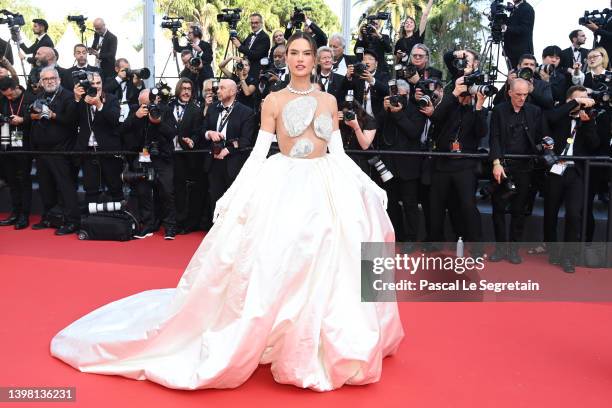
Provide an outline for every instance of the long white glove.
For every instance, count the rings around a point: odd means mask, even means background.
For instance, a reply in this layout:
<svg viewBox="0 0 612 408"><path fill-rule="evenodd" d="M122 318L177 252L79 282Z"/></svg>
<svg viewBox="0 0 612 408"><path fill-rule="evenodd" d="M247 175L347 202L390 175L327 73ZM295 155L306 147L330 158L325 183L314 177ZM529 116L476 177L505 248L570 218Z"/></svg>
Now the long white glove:
<svg viewBox="0 0 612 408"><path fill-rule="evenodd" d="M238 194L247 192L249 185L253 185L262 166L265 161L275 135L266 131L259 130L255 144L249 156L235 180L225 193L216 203L213 215L213 222L216 222L219 217L225 213Z"/></svg>
<svg viewBox="0 0 612 408"><path fill-rule="evenodd" d="M384 208L387 209L388 198L385 190L381 188L366 174L360 168L345 152L343 146L340 130L338 129L333 132L328 147L329 153L339 158L340 162L344 169L353 174L360 180L364 189L370 190L378 196Z"/></svg>

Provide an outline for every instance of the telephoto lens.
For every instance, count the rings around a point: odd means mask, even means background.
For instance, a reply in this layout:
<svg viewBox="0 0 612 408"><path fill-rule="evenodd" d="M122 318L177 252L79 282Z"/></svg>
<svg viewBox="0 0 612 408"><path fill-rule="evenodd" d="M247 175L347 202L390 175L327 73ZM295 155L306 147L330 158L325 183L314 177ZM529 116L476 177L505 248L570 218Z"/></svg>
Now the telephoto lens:
<svg viewBox="0 0 612 408"><path fill-rule="evenodd" d="M385 165L382 161L379 156L375 156L369 159L368 158L368 163L376 169L383 182L386 182L390 180L394 177L392 173L387 169Z"/></svg>

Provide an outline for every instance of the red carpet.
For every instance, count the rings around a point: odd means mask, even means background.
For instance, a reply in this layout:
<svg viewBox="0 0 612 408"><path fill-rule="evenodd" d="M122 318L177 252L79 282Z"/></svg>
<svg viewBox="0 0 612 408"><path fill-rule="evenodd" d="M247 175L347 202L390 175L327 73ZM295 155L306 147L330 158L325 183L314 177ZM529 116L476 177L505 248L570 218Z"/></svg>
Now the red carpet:
<svg viewBox="0 0 612 408"><path fill-rule="evenodd" d="M276 384L267 366L260 367L248 382L235 390L202 390L193 392L169 390L155 384L116 377L80 373L49 355L49 341L56 332L80 316L106 303L143 290L175 286L191 256L201 241L202 234L179 236L175 242L164 241L159 234L144 240L119 243L77 241L76 236L54 237L51 230L17 232L4 226L0 231L0 262L2 274L0 293L1 324L0 329L0 386L76 386L77 403L0 403L0 407L85 407L89 408L150 407L317 407L610 407L612 399L612 304L536 303L406 303L400 305L406 336L398 355L385 360L382 381L366 387L345 387L337 391L323 394ZM531 259L527 268L548 268L541 258Z"/></svg>

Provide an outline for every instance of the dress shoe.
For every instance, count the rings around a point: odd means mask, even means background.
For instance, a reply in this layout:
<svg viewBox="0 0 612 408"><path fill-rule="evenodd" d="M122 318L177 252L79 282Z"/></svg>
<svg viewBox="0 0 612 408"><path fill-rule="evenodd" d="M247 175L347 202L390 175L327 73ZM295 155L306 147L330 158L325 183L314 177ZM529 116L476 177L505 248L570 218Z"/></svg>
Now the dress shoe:
<svg viewBox="0 0 612 408"><path fill-rule="evenodd" d="M55 231L55 235L61 236L75 233L77 232L79 228L74 224L65 224Z"/></svg>
<svg viewBox="0 0 612 408"><path fill-rule="evenodd" d="M506 258L507 254L507 252L505 249L497 247L493 253L487 259L491 262L499 262Z"/></svg>
<svg viewBox="0 0 612 408"><path fill-rule="evenodd" d="M508 261L513 264L520 264L522 263L522 259L520 255L519 254L517 249L512 249L514 250L510 250L508 254Z"/></svg>
<svg viewBox="0 0 612 408"><path fill-rule="evenodd" d="M21 214L22 215L19 215L15 224L14 227L15 230L19 230L27 228L29 225L29 217L25 215Z"/></svg>
<svg viewBox="0 0 612 408"><path fill-rule="evenodd" d="M575 266L573 261L569 259L563 259L560 264L564 272L569 273L574 273L575 271Z"/></svg>
<svg viewBox="0 0 612 408"><path fill-rule="evenodd" d="M17 215L13 213L11 213L6 219L2 220L0 220L0 226L7 226L14 225L17 221Z"/></svg>
<svg viewBox="0 0 612 408"><path fill-rule="evenodd" d="M166 227L164 239L167 240L174 240L176 236L176 229L173 227L168 227L167 229Z"/></svg>
<svg viewBox="0 0 612 408"><path fill-rule="evenodd" d="M154 235L153 230L154 229L150 228L144 227L140 232L136 233L133 237L137 239L142 239L153 236Z"/></svg>
<svg viewBox="0 0 612 408"><path fill-rule="evenodd" d="M52 227L49 221L44 219L40 219L42 220L38 223L32 225L32 229L35 230L40 230L48 228L52 228Z"/></svg>

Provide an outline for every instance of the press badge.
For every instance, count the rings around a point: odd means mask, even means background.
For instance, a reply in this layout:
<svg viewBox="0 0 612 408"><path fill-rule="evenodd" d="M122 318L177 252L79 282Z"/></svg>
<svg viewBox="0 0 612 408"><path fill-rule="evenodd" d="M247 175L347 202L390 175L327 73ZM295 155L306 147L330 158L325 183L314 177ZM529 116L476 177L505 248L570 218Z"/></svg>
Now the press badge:
<svg viewBox="0 0 612 408"><path fill-rule="evenodd" d="M11 146L14 147L23 147L23 131L19 130L14 130L10 132L11 140Z"/></svg>
<svg viewBox="0 0 612 408"><path fill-rule="evenodd" d="M567 164L563 163L557 163L553 165L550 170L550 173L556 174L562 176L567 167Z"/></svg>

